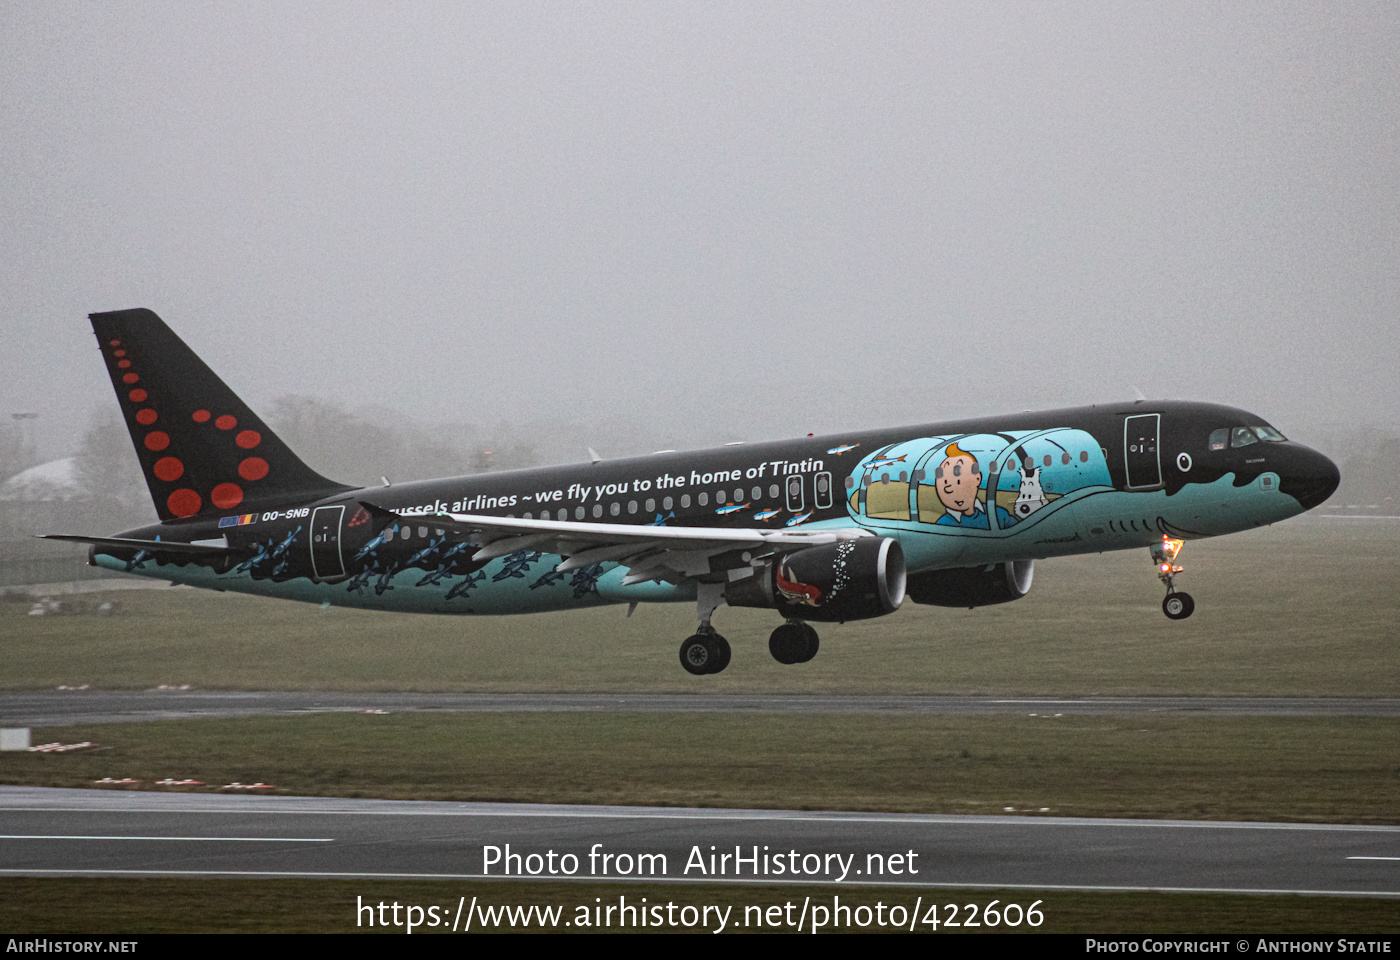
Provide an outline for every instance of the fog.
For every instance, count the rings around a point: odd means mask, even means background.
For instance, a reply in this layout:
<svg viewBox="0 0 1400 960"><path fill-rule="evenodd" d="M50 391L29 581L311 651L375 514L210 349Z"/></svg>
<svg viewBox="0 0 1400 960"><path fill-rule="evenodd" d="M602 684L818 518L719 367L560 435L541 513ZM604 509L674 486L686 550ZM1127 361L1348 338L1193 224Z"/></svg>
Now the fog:
<svg viewBox="0 0 1400 960"><path fill-rule="evenodd" d="M115 407L85 314L144 305L156 311L269 421L297 400L406 431L469 462L490 443L525 464L691 446L1146 396L1231 402L1336 455L1368 431L1394 434L1400 390L1400 10L1393 3L813 4L550 3L46 4L0 5L0 419L30 411L36 457L74 454L98 410ZM374 450L359 450L360 473L375 473Z"/></svg>

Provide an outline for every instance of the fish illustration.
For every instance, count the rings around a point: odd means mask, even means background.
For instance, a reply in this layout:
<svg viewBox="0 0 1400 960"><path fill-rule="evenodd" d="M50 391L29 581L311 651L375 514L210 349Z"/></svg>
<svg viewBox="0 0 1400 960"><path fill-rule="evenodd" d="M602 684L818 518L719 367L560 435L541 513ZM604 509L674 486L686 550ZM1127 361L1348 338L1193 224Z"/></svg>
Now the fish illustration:
<svg viewBox="0 0 1400 960"><path fill-rule="evenodd" d="M808 512L795 516L787 521L785 525L790 527L801 524L813 514L810 510Z"/></svg>
<svg viewBox="0 0 1400 960"><path fill-rule="evenodd" d="M825 452L830 455L841 455L860 446L860 444L845 444L830 449Z"/></svg>
<svg viewBox="0 0 1400 960"><path fill-rule="evenodd" d="M782 512L781 508L770 508L758 512L753 515L753 519L765 522Z"/></svg>

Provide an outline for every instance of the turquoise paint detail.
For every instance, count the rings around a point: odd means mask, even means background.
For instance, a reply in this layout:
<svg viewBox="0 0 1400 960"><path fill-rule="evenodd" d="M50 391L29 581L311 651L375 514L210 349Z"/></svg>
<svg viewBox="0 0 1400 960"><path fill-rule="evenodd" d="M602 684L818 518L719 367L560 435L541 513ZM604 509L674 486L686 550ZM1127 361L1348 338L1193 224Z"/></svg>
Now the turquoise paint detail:
<svg viewBox="0 0 1400 960"><path fill-rule="evenodd" d="M199 565L160 564L147 556L141 567L127 571L127 561L98 552L94 561L103 568L203 588L354 608L440 614L508 614L557 611L628 602L682 602L695 600L695 586L650 582L622 587L621 582L627 571L612 562L551 577L562 558L556 555L542 555L519 571L521 576L507 574L510 557L495 560L470 576L480 578L474 588L448 600L452 588L468 578L458 575L436 583L416 586L430 570L414 566L394 573L377 593L380 576L371 577L360 591L349 591L347 579L332 583L316 583L304 577L281 582L252 578L248 572L217 573Z"/></svg>

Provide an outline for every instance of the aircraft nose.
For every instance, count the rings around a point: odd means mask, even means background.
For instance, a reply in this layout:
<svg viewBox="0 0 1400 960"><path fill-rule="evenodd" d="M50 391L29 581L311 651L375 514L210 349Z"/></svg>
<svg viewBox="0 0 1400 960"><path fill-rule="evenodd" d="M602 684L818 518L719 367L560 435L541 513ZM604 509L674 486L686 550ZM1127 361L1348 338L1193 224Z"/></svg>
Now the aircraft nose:
<svg viewBox="0 0 1400 960"><path fill-rule="evenodd" d="M1294 497L1305 510L1312 509L1327 500L1338 487L1340 480L1340 473L1335 463L1323 454L1302 445L1296 445L1284 469L1280 470L1280 490Z"/></svg>

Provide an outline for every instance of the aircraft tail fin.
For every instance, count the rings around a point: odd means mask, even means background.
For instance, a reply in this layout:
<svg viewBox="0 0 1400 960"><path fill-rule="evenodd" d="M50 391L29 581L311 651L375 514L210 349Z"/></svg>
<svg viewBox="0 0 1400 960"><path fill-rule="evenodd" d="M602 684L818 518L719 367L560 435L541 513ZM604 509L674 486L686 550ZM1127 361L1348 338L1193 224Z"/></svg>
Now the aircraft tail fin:
<svg viewBox="0 0 1400 960"><path fill-rule="evenodd" d="M157 512L162 520L230 512L273 500L312 499L351 488L327 479L308 467L161 319L148 308L89 314Z"/></svg>

